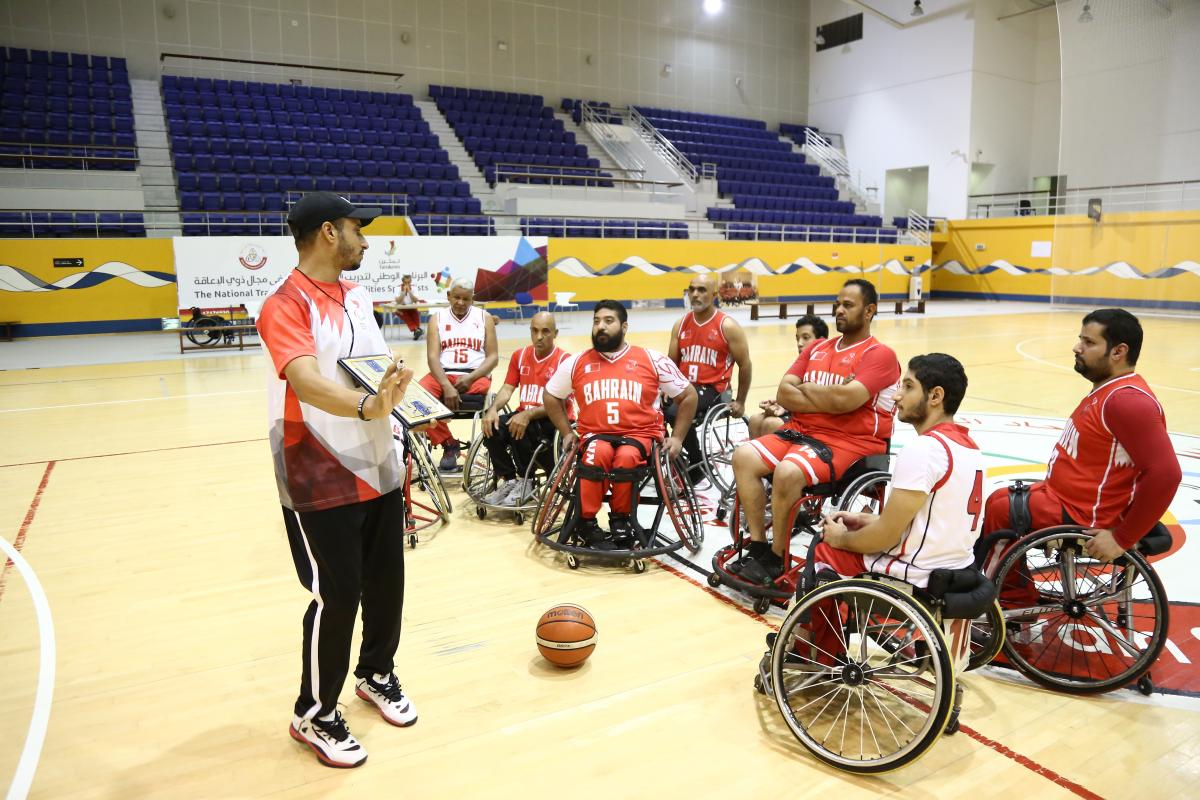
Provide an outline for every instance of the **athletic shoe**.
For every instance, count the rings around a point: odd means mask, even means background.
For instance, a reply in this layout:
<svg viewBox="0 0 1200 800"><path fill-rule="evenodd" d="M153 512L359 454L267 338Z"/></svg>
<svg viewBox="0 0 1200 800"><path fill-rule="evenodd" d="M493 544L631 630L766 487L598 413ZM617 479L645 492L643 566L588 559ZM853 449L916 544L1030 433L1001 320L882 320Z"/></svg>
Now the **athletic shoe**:
<svg viewBox="0 0 1200 800"><path fill-rule="evenodd" d="M483 502L489 505L503 505L505 500L513 491L519 480L515 479L508 479L500 482L495 490L484 497Z"/></svg>
<svg viewBox="0 0 1200 800"><path fill-rule="evenodd" d="M333 716L330 720L294 718L289 730L292 738L310 748L323 765L338 768L351 768L359 766L367 760L367 753L349 731L344 719L339 711L335 711Z"/></svg>
<svg viewBox="0 0 1200 800"><path fill-rule="evenodd" d="M739 575L744 581L770 587L783 573L784 569L782 558L769 550L760 556L745 559Z"/></svg>
<svg viewBox="0 0 1200 800"><path fill-rule="evenodd" d="M580 519L574 532L582 541L584 545L594 550L609 551L617 549L609 534L600 528L595 518Z"/></svg>
<svg viewBox="0 0 1200 800"><path fill-rule="evenodd" d="M728 562L726 568L731 574L740 575L747 564L755 560L766 553L770 552L770 546L768 542L751 541L747 548L747 553L740 559Z"/></svg>
<svg viewBox="0 0 1200 800"><path fill-rule="evenodd" d="M357 679L356 692L358 697L375 705L388 723L400 727L409 727L417 721L417 714L415 707L405 695L394 673L385 675L379 674L370 677Z"/></svg>
<svg viewBox="0 0 1200 800"><path fill-rule="evenodd" d="M517 479L512 482L512 486L506 497L499 501L499 504L506 507L514 507L526 504L531 498L533 481L529 481L525 479Z"/></svg>
<svg viewBox="0 0 1200 800"><path fill-rule="evenodd" d="M634 545L634 531L631 518L628 514L610 514L609 520L613 543L620 549L631 549Z"/></svg>
<svg viewBox="0 0 1200 800"><path fill-rule="evenodd" d="M423 334L423 331L420 327L412 331L414 341L422 338Z"/></svg>
<svg viewBox="0 0 1200 800"><path fill-rule="evenodd" d="M457 446L443 445L443 454L438 467L440 473L456 473L461 471L462 467L459 463L459 458L461 454L461 448Z"/></svg>

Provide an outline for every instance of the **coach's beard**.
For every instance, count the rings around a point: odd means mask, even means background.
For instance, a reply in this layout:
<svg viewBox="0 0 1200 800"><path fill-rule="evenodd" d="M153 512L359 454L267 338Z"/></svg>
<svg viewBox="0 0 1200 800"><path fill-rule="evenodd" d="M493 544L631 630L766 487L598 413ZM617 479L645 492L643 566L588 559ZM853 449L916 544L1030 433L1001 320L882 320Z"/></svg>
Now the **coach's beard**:
<svg viewBox="0 0 1200 800"><path fill-rule="evenodd" d="M614 352L620 349L624 343L624 332L619 332L612 336L606 333L592 333L592 340L593 348L600 352Z"/></svg>

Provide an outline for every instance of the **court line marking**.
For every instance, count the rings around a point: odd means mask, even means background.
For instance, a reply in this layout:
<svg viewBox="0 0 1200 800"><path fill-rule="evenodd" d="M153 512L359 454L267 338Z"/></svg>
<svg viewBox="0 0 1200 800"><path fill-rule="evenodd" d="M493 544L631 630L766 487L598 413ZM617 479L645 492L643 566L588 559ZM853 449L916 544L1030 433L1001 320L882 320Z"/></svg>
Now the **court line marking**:
<svg viewBox="0 0 1200 800"><path fill-rule="evenodd" d="M51 474L57 462L53 461L46 462L46 467L24 519L12 544L13 548L19 553L23 548L29 530L39 508L42 496L47 486ZM0 601L3 597L9 569L14 565L14 561L9 557L0 571ZM31 463L43 463L42 461Z"/></svg>
<svg viewBox="0 0 1200 800"><path fill-rule="evenodd" d="M55 405L9 409L0 409L0 413L12 413L33 412L50 410L136 403L171 400L181 400L193 398L265 393L267 389L240 390L219 392L182 394L165 397L160 396L156 397L135 398L122 400L96 401L84 403Z"/></svg>
<svg viewBox="0 0 1200 800"><path fill-rule="evenodd" d="M1048 335L1029 338L1017 343L1014 348L1022 357L1035 362L1058 369L1070 372L1074 371L1073 367L1069 367L1055 362L1051 362L1028 353L1022 349L1023 345L1033 342L1057 337L1057 335ZM1200 390L1191 389L1147 382L1152 388L1169 390L1192 394L1200 395Z"/></svg>
<svg viewBox="0 0 1200 800"><path fill-rule="evenodd" d="M268 437L258 437L253 439L185 445L140 450L118 452L59 458L51 463L133 455L178 450L210 447L266 441ZM6 464L0 464L0 468L24 466L44 463L44 459L35 461Z"/></svg>
<svg viewBox="0 0 1200 800"><path fill-rule="evenodd" d="M959 731L988 748L1036 774L1086 800L1105 800L1102 796L1096 793L1024 755L960 722ZM728 605L768 626L773 630L778 631L778 626L757 613L743 607L732 599L718 592L678 569L659 560L657 564L670 574L700 588ZM703 573L701 568L671 553L672 557L694 570Z"/></svg>

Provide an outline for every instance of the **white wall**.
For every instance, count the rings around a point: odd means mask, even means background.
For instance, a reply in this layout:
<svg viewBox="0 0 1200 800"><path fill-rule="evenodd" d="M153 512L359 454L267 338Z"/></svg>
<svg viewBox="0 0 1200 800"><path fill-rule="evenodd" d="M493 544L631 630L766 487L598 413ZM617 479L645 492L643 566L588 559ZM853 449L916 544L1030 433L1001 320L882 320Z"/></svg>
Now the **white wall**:
<svg viewBox="0 0 1200 800"><path fill-rule="evenodd" d="M907 215L910 210L927 215L929 171L925 166L888 171L885 182L885 196L888 202L884 207L884 222L889 225L895 217Z"/></svg>
<svg viewBox="0 0 1200 800"><path fill-rule="evenodd" d="M0 44L127 57L134 77L157 78L161 51L405 73L398 88L422 97L429 83L540 93L554 106L565 96L759 118L771 122L805 122L808 84L806 42L808 4L802 0L727 0L722 14L708 18L697 0L52 0L17 0L0 4ZM318 84L394 88L392 79L370 81L331 73L314 73ZM223 74L228 77L277 79L297 73L272 69L238 74L231 66ZM670 76L662 75L665 63L673 64ZM744 77L740 91L733 83L736 76ZM180 67L175 74L200 74Z"/></svg>
<svg viewBox="0 0 1200 800"><path fill-rule="evenodd" d="M966 157L971 145L972 56L974 48L972 3L944 4L951 10L939 15L928 14L922 21L901 31L869 14L864 14L863 40L817 53L811 43L816 27L862 10L838 0L813 0L810 23L810 122L823 129L841 133L852 169L862 174L862 185L880 187L881 206L888 206L884 195L886 170L921 165L929 166L929 213L936 216L965 217L969 169ZM951 155L957 149L963 156Z"/></svg>

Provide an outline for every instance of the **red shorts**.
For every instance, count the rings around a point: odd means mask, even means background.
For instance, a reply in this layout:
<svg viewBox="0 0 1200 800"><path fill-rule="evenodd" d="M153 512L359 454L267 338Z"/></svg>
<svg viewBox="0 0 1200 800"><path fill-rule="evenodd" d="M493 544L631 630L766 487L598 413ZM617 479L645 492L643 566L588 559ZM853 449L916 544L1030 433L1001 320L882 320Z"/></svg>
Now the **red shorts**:
<svg viewBox="0 0 1200 800"><path fill-rule="evenodd" d="M812 555L816 571L825 568L831 569L843 578L853 578L867 571L864 560L863 555L834 547L822 541L817 544L813 550Z"/></svg>
<svg viewBox="0 0 1200 800"><path fill-rule="evenodd" d="M425 432L432 445L439 446L446 444L454 438L445 419L437 421L433 428ZM443 390L441 385L431 372L420 379L419 384L440 400L443 395ZM491 385L490 375L476 379L471 386L468 392L459 394L486 395ZM456 373L447 373L447 378L453 383L460 375Z"/></svg>
<svg viewBox="0 0 1200 800"><path fill-rule="evenodd" d="M828 482L831 478L829 466L809 445L789 441L775 434L771 433L752 440L749 443L772 472L781 462L786 461L796 464L806 473L806 485ZM837 476L843 475L855 462L864 457L864 454L830 446L833 464Z"/></svg>

